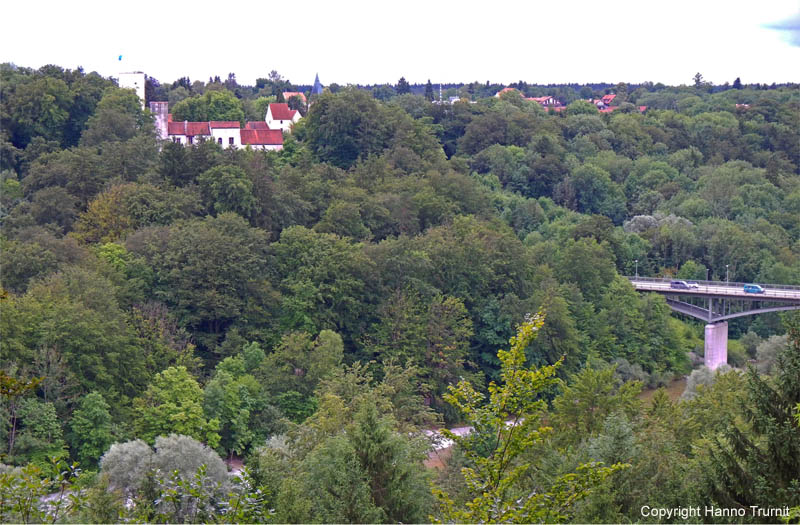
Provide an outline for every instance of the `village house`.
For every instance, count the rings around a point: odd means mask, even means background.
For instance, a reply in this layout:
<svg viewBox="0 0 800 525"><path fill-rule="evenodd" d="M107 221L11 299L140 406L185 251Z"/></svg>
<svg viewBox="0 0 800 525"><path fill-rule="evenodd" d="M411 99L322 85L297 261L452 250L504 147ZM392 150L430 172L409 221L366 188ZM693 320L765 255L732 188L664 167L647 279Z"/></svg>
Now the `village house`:
<svg viewBox="0 0 800 525"><path fill-rule="evenodd" d="M224 148L230 146L241 147L240 132L240 123L237 121L211 121L209 123L212 139Z"/></svg>
<svg viewBox="0 0 800 525"><path fill-rule="evenodd" d="M167 124L167 134L170 141L180 144L189 145L197 143L200 140L207 140L211 138L209 122L191 122L187 121L173 122L170 120Z"/></svg>
<svg viewBox="0 0 800 525"><path fill-rule="evenodd" d="M276 130L289 131L292 125L300 120L301 116L299 111L290 109L287 103L270 103L265 117L265 121L269 129Z"/></svg>
<svg viewBox="0 0 800 525"><path fill-rule="evenodd" d="M279 151L283 146L283 133L291 130L291 126L302 118L299 111L290 109L287 103L275 103L269 104L264 121L255 121L247 122L243 129L239 121L211 121L205 122L173 121L167 101L153 101L149 103L150 110L154 117L156 129L161 140L187 145L192 145L202 141L214 141L223 148L232 147L237 149L249 147L253 149ZM144 102L144 73L137 72L120 75L120 84L136 89L138 95ZM311 95L322 93L323 88L317 74ZM302 92L284 92L283 96L287 100L294 96L300 97L305 104L306 98Z"/></svg>
<svg viewBox="0 0 800 525"><path fill-rule="evenodd" d="M169 114L162 119L157 111L166 111L166 103L151 103L151 111L155 113L157 128L163 120L165 129L159 129L159 135L166 140L185 145L191 145L207 140L215 142L224 148L232 147L236 149L245 148L272 151L280 151L283 146L283 131L279 129L269 129L265 121L247 122L243 129L238 121L221 121L199 122L182 121L174 122Z"/></svg>
<svg viewBox="0 0 800 525"><path fill-rule="evenodd" d="M544 107L558 107L562 105L558 100L551 96L542 96L544 97L539 97L525 98L525 100L534 101L538 103Z"/></svg>
<svg viewBox="0 0 800 525"><path fill-rule="evenodd" d="M283 147L283 132L279 130L259 129L240 129L241 147L248 147L259 150L276 151L280 151Z"/></svg>

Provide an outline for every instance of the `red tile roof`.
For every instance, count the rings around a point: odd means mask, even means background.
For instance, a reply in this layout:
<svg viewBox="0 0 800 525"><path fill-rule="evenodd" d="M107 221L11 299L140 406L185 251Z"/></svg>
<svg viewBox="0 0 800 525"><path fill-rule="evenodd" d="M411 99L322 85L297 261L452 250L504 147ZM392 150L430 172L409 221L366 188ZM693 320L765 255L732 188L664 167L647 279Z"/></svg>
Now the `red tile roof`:
<svg viewBox="0 0 800 525"><path fill-rule="evenodd" d="M225 128L229 129L232 128L237 129L241 127L239 121L210 121L210 127L213 129Z"/></svg>
<svg viewBox="0 0 800 525"><path fill-rule="evenodd" d="M271 103L269 107L273 120L292 120L297 111L289 109L288 104L284 103Z"/></svg>
<svg viewBox="0 0 800 525"><path fill-rule="evenodd" d="M609 104L613 101L616 96L615 94L606 94L608 95L604 95L601 100L605 103L608 104Z"/></svg>
<svg viewBox="0 0 800 525"><path fill-rule="evenodd" d="M242 145L283 145L283 133L279 130L255 130L245 129L241 131L241 141Z"/></svg>
<svg viewBox="0 0 800 525"><path fill-rule="evenodd" d="M268 130L269 128L265 121L250 121L245 124L245 129L252 130Z"/></svg>
<svg viewBox="0 0 800 525"><path fill-rule="evenodd" d="M306 103L306 98L303 92L283 92L283 97L285 98L283 99L287 101L288 104L289 99L294 96L301 98L304 103Z"/></svg>
<svg viewBox="0 0 800 525"><path fill-rule="evenodd" d="M208 122L176 122L168 122L168 135L184 135L188 136L211 135Z"/></svg>

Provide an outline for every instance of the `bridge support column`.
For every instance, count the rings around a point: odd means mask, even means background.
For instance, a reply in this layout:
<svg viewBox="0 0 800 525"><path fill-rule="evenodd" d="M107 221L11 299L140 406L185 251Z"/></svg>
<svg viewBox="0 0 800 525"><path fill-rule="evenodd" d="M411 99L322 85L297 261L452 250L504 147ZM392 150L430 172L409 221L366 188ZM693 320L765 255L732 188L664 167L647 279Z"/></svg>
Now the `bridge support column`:
<svg viewBox="0 0 800 525"><path fill-rule="evenodd" d="M705 328L704 357L704 362L705 366L713 370L723 364L727 364L727 352L728 326L728 322L719 322L721 323L707 324Z"/></svg>

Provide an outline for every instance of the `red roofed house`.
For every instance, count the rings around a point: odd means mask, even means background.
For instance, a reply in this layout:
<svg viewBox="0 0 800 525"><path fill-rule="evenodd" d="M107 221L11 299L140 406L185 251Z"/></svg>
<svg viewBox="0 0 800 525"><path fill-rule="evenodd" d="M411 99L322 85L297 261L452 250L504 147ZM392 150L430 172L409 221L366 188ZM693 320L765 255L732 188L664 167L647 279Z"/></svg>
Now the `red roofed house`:
<svg viewBox="0 0 800 525"><path fill-rule="evenodd" d="M167 122L167 132L168 138L174 142L184 144L192 144L201 139L211 139L211 134L208 122L193 122L184 121L180 122Z"/></svg>
<svg viewBox="0 0 800 525"><path fill-rule="evenodd" d="M525 100L534 101L545 107L554 107L561 106L560 101L551 96L545 96L541 97L526 98Z"/></svg>
<svg viewBox="0 0 800 525"><path fill-rule="evenodd" d="M289 129L293 123L297 122L301 117L298 111L289 109L287 104L270 104L265 121L247 122L243 130L239 121L226 121L192 122L187 121L173 122L171 114L167 113L168 109L166 102L150 104L157 116L156 125L160 136L175 143L190 145L206 140L213 141L224 148L232 147L236 149L247 147L255 149L279 151L283 147L283 131ZM270 127L271 122L274 127Z"/></svg>
<svg viewBox="0 0 800 525"><path fill-rule="evenodd" d="M283 132L279 130L245 129L240 130L242 147L250 147L254 149L271 150L278 151L282 149L283 139Z"/></svg>
<svg viewBox="0 0 800 525"><path fill-rule="evenodd" d="M283 92L283 97L287 104L292 97L298 97L302 100L303 104L306 104L307 102L305 95L301 92Z"/></svg>
<svg viewBox="0 0 800 525"><path fill-rule="evenodd" d="M238 148L241 145L239 132L240 128L240 121L210 121L209 126L211 131L212 139L224 148L231 146Z"/></svg>
<svg viewBox="0 0 800 525"><path fill-rule="evenodd" d="M286 103L273 103L269 104L265 118L266 125L272 130L277 130L288 131L294 123L300 120L301 116L299 111L290 109Z"/></svg>
<svg viewBox="0 0 800 525"><path fill-rule="evenodd" d="M605 105L610 105L613 101L616 96L615 94L607 94L602 97L601 100Z"/></svg>

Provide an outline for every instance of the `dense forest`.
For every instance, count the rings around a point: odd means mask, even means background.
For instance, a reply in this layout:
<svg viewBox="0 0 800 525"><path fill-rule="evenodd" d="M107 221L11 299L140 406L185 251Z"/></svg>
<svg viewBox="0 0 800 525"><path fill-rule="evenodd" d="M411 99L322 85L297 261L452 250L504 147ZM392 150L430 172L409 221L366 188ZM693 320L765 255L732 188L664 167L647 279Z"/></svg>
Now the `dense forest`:
<svg viewBox="0 0 800 525"><path fill-rule="evenodd" d="M710 85L698 74L690 86L605 84L550 87L519 83L501 97L489 82L446 87L456 103L438 100L438 86L331 86L304 105L297 96L286 102L303 113L279 152L225 149L210 140L189 146L158 140L152 116L134 93L95 73L50 66L35 70L3 63L0 82L0 522L663 522L771 522L800 518L800 316L770 314L731 321L728 364L713 372L703 367L703 324L673 315L663 296L637 293L624 276L638 275L800 285L800 88L789 86ZM168 101L174 120L263 120L268 103L283 102L284 91L306 91L273 72L252 86L238 85L235 76L163 84L148 78L147 101ZM430 429L471 426L469 435L447 434L454 446L432 451ZM614 111L601 113L589 100L614 92ZM552 95L567 107L557 112L525 97ZM701 515L658 515L642 509L684 509L700 507ZM663 388L689 376L680 398ZM707 506L736 514L702 513Z"/></svg>

